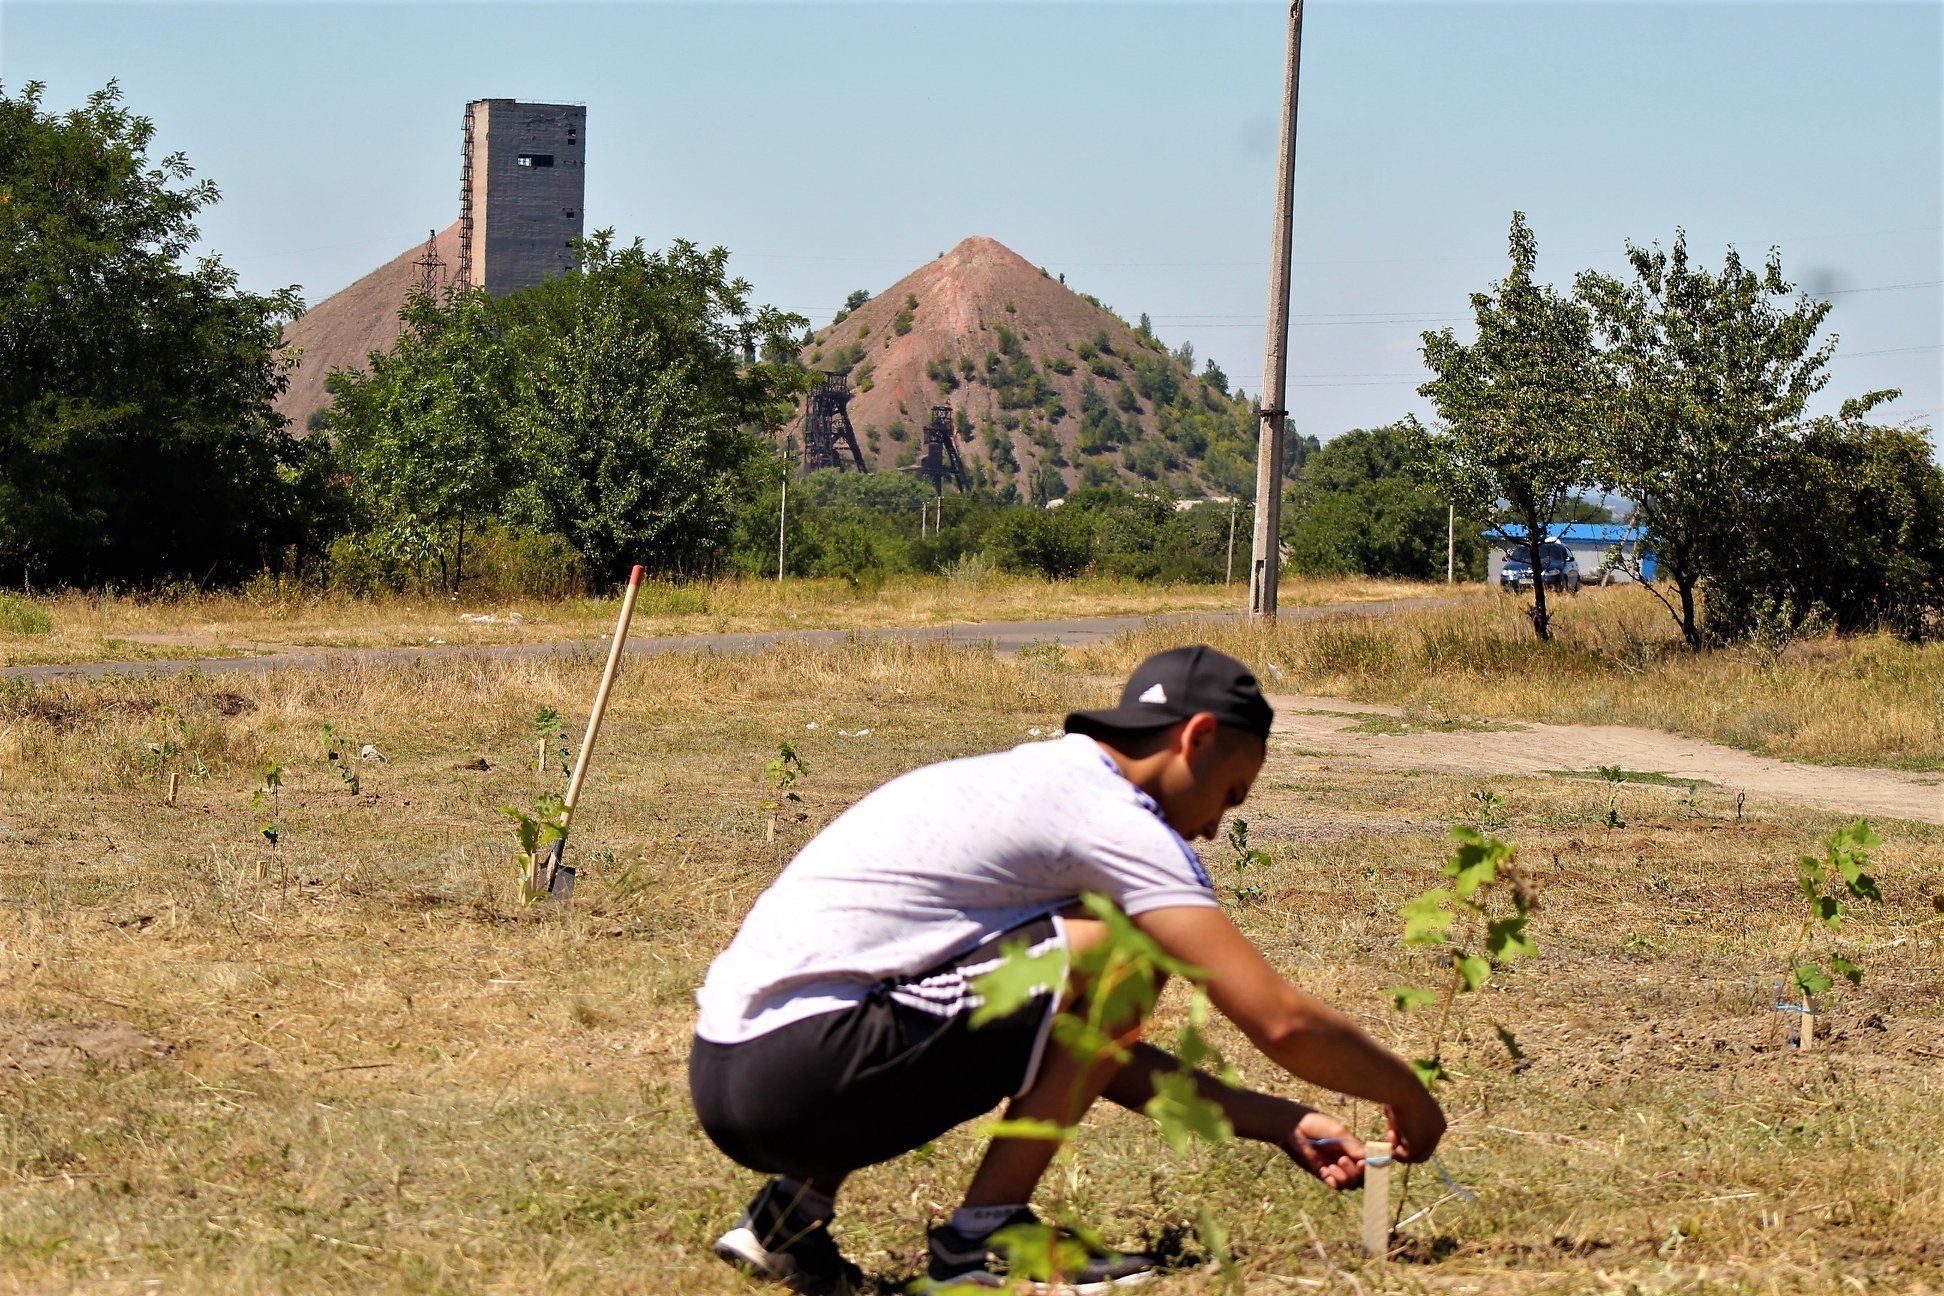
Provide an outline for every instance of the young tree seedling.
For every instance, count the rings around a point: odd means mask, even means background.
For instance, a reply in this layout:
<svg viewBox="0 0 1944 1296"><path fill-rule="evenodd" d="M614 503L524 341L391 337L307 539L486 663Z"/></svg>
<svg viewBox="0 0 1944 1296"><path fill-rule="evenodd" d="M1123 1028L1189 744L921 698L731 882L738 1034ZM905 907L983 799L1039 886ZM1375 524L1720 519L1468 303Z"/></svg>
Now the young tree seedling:
<svg viewBox="0 0 1944 1296"><path fill-rule="evenodd" d="M1854 986L1860 985L1864 969L1834 949L1833 940L1855 901L1883 902L1876 878L1866 870L1871 866L1871 853L1882 841L1861 818L1826 837L1822 857L1804 853L1797 861L1797 885L1805 901L1804 919L1791 960L1792 982L1801 995L1801 1004L1777 1006L1798 1009L1801 1015L1800 1048L1813 1049L1815 1000L1829 991L1839 976Z"/></svg>
<svg viewBox="0 0 1944 1296"><path fill-rule="evenodd" d="M267 816L259 826L259 833L273 848L278 846L283 828L280 822L280 791L283 778L283 769L271 750L266 752L258 768L258 785L251 799L251 807L262 814L268 805Z"/></svg>
<svg viewBox="0 0 1944 1296"><path fill-rule="evenodd" d="M545 898L548 893L540 878L539 863L553 844L565 838L564 801L557 793L545 792L536 797L530 810L504 805L500 810L515 820L515 832L519 847L519 894L522 907L528 907Z"/></svg>
<svg viewBox="0 0 1944 1296"><path fill-rule="evenodd" d="M555 709L542 707L536 711L532 727L532 734L537 744L538 752L535 768L536 775L544 775L551 766L557 763L563 775L571 774L572 754L559 713Z"/></svg>
<svg viewBox="0 0 1944 1296"><path fill-rule="evenodd" d="M325 723L321 731L321 738L325 748L326 758L336 772L349 794L355 796L360 793L360 777L356 766L352 740L338 733L332 724Z"/></svg>
<svg viewBox="0 0 1944 1296"><path fill-rule="evenodd" d="M1528 930L1530 918L1538 905L1531 880L1516 867L1516 849L1502 841L1462 824L1451 829L1452 853L1442 868L1450 883L1424 892L1403 907L1405 945L1441 949L1448 973L1438 989L1399 985L1386 992L1400 1013L1436 1004L1439 1012L1427 1055L1411 1062L1423 1083L1433 1090L1450 1075L1442 1060L1442 1050L1458 996L1481 991L1497 968L1517 958L1538 954ZM1511 1030L1495 1021L1494 1032L1516 1065L1526 1056ZM1410 1183L1407 1165L1395 1218L1401 1218Z"/></svg>
<svg viewBox="0 0 1944 1296"><path fill-rule="evenodd" d="M778 813L786 803L802 803L803 797L794 790L796 784L810 773L810 767L791 743L783 742L778 744L777 755L765 763L764 772L774 796L763 799L759 807L768 813L766 840L773 843L777 837Z"/></svg>
<svg viewBox="0 0 1944 1296"><path fill-rule="evenodd" d="M1267 850L1251 847L1249 840L1249 826L1247 820L1238 817L1231 819L1227 831L1227 841L1232 853L1230 862L1238 881L1229 888L1237 904L1252 904L1262 900L1263 888L1258 884L1244 882L1241 877L1250 870L1266 868L1273 863L1273 856Z"/></svg>
<svg viewBox="0 0 1944 1296"><path fill-rule="evenodd" d="M1476 808L1481 828L1492 828L1502 824L1505 805L1505 798L1487 785L1474 790L1469 794Z"/></svg>
<svg viewBox="0 0 1944 1296"><path fill-rule="evenodd" d="M1616 765L1604 765L1597 768L1597 774L1609 784L1609 798L1604 823L1608 831L1626 826L1618 810L1618 799L1621 786L1625 780L1625 770Z"/></svg>
<svg viewBox="0 0 1944 1296"><path fill-rule="evenodd" d="M1131 1054L1113 1027L1149 1018L1167 978L1174 975L1196 987L1173 1052L1184 1068L1155 1076L1155 1094L1143 1108L1167 1143L1179 1154L1198 1140L1217 1145L1233 1139L1234 1129L1219 1104L1200 1096L1190 1071L1208 1069L1229 1084L1240 1083L1237 1073L1205 1035L1210 1009L1202 972L1168 956L1111 901L1091 892L1080 897L1084 908L1107 927L1106 939L1076 955L1057 947L1032 956L1023 941L1007 942L1001 963L971 983L983 1001L972 1017L974 1028L1018 1010L1043 994L1060 994L1072 974L1091 986L1084 1017L1062 1012L1053 1018L1053 1042L1081 1062L1076 1085L1104 1058L1125 1062ZM1086 1244L1100 1242L1056 1206L1057 1225L1014 1225L993 1235L1015 1275L1054 1284L1086 1260ZM1017 1120L992 1122L981 1131L989 1137L1048 1139L1061 1142L1063 1155L1076 1129L1049 1121ZM1199 1234L1232 1286L1240 1284L1222 1231L1210 1212L1202 1211Z"/></svg>

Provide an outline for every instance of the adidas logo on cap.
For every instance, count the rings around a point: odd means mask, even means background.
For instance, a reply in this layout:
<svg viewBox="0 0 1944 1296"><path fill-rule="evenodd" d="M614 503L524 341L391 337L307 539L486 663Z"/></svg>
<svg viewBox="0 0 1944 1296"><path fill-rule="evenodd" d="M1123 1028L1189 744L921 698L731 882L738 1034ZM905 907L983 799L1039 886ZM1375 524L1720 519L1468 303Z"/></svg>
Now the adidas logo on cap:
<svg viewBox="0 0 1944 1296"><path fill-rule="evenodd" d="M1137 700L1142 703L1159 704L1166 704L1168 699L1162 684L1157 682L1140 694Z"/></svg>

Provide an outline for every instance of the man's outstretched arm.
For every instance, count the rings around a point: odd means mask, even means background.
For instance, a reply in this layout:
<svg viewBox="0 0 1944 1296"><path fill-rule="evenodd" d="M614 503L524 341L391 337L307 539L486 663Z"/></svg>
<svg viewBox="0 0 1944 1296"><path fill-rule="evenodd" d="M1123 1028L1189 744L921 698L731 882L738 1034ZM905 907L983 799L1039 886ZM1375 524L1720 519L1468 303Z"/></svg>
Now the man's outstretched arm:
<svg viewBox="0 0 1944 1296"><path fill-rule="evenodd" d="M1333 1091L1379 1103L1389 1111L1395 1153L1401 1160L1416 1161L1430 1157L1446 1127L1442 1111L1405 1061L1383 1047L1337 1010L1296 988L1277 973L1220 909L1179 907L1153 910L1133 919L1168 955L1207 971L1207 991L1216 1008L1236 1024L1264 1055L1293 1076Z"/></svg>
<svg viewBox="0 0 1944 1296"><path fill-rule="evenodd" d="M1199 1096L1220 1106L1238 1137L1274 1145L1332 1189L1343 1190L1361 1185L1364 1168L1364 1146L1343 1123L1329 1114L1287 1098L1229 1085L1209 1074L1185 1068L1176 1057L1152 1045L1140 1042L1132 1046L1130 1059L1108 1080L1102 1096L1133 1111L1143 1111L1157 1091L1156 1076L1176 1070L1192 1076Z"/></svg>

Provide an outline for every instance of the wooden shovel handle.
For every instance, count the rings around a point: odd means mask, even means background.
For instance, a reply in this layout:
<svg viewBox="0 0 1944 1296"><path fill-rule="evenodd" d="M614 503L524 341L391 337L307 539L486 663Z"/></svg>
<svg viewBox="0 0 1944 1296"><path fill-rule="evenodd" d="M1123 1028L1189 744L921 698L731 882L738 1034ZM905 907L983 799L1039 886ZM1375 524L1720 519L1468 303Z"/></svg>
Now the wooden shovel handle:
<svg viewBox="0 0 1944 1296"><path fill-rule="evenodd" d="M562 823L563 833L570 821L581 790L590 759L617 672L632 613L644 574L644 568L637 564L632 570L622 601L609 652L586 730L571 777L564 804Z"/></svg>

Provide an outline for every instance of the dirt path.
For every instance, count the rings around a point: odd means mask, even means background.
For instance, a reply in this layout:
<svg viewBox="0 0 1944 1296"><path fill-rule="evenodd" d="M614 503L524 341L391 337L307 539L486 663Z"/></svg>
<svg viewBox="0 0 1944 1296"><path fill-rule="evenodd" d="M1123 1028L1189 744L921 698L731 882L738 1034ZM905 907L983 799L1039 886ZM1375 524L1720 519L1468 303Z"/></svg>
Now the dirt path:
<svg viewBox="0 0 1944 1296"><path fill-rule="evenodd" d="M1944 777L1875 768L1813 765L1767 758L1678 734L1630 727L1521 724L1514 733L1505 729L1437 731L1404 724L1401 709L1331 698L1284 695L1271 697L1277 710L1276 745L1366 762L1374 768L1427 770L1474 775L1539 775L1557 771L1595 772L1601 765L1709 783L1731 793L1854 814L1944 823ZM1370 732L1395 727L1406 732Z"/></svg>

